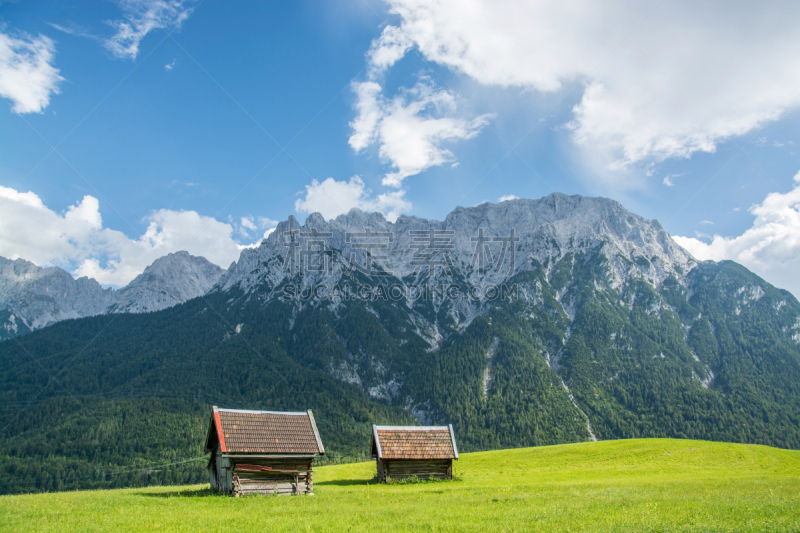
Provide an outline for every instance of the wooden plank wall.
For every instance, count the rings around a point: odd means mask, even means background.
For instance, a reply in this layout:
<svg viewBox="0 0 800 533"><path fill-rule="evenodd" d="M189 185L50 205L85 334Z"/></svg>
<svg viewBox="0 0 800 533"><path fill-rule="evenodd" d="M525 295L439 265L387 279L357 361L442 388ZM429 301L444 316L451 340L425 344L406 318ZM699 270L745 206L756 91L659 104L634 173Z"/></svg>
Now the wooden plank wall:
<svg viewBox="0 0 800 533"><path fill-rule="evenodd" d="M218 448L215 459L216 471L216 478L217 488L223 492L230 493L232 489L232 478L230 465L230 461L228 458L222 457L222 453Z"/></svg>
<svg viewBox="0 0 800 533"><path fill-rule="evenodd" d="M452 459L440 460L394 460L384 459L378 461L378 475L382 480L387 481L391 479L403 479L411 477L415 475L421 479L428 479L432 477L436 479L452 479Z"/></svg>
<svg viewBox="0 0 800 533"><path fill-rule="evenodd" d="M303 472L295 474L272 474L234 471L233 491L235 496L254 494L303 494L311 492L311 482L312 474L309 472Z"/></svg>
<svg viewBox="0 0 800 533"><path fill-rule="evenodd" d="M236 496L252 494L303 494L313 492L312 460L307 458L285 459L248 458L246 459L236 459L231 468L233 474L231 492ZM267 471L255 471L245 468L237 468L237 465L255 465L268 467L272 469Z"/></svg>

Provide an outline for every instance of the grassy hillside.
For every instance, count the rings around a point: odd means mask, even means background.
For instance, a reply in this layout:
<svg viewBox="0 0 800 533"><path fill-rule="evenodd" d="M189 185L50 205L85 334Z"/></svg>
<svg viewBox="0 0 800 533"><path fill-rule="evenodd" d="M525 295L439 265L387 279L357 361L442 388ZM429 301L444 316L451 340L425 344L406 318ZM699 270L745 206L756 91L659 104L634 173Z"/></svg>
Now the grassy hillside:
<svg viewBox="0 0 800 533"><path fill-rule="evenodd" d="M0 497L0 531L341 531L594 531L800 531L800 452L759 446L670 439L648 439L576 444L464 454L455 469L459 479L449 482L386 486L373 484L374 462L321 467L315 473L315 497L249 497L238 499L219 496L203 486L167 487Z"/></svg>

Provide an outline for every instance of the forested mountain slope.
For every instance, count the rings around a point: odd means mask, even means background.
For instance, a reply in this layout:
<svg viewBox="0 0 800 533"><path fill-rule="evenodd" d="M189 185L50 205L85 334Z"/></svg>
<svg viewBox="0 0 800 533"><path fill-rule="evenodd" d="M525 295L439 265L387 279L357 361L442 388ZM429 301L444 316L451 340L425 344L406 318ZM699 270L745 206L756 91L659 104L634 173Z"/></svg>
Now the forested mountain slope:
<svg viewBox="0 0 800 533"><path fill-rule="evenodd" d="M643 220L611 200L553 195L536 201L520 200L454 210L443 223L402 216L393 225L378 215L354 211L329 222L313 214L302 227L291 217L256 249L246 250L207 295L156 313L110 315L66 321L0 345L0 388L3 405L0 461L5 491L111 484L96 474L134 466L166 464L201 456L202 438L196 438L212 403L225 407L314 410L327 451L354 458L368 451L369 423L453 423L463 451L601 439L666 436L757 443L800 449L800 305L790 293L775 288L735 263L698 263L674 243L658 222ZM149 479L140 473L111 476L125 484L203 476L202 461L163 469Z"/></svg>

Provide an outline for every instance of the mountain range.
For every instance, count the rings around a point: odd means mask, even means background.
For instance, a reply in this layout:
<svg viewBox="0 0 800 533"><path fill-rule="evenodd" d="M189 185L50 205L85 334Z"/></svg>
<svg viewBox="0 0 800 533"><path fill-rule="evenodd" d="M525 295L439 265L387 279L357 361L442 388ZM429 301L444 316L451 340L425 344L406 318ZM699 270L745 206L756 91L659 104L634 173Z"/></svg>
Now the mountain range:
<svg viewBox="0 0 800 533"><path fill-rule="evenodd" d="M329 221L314 213L302 225L291 216L256 248L246 249L228 270L180 267L191 255L153 266L123 290L86 289L65 308L93 316L59 322L0 344L0 389L5 410L0 418L0 482L5 492L203 480L204 470L199 462L209 403L227 407L300 410L313 409L331 461L365 457L371 423L453 424L463 451L633 437L674 437L758 443L800 449L800 303L788 292L774 287L735 262L698 262L672 240L660 224L629 212L613 200L554 194L538 200L516 200L456 209L440 222L402 215L392 224L381 215L354 210Z"/></svg>
<svg viewBox="0 0 800 533"><path fill-rule="evenodd" d="M201 257L197 257L182 251L169 254L158 259L122 289L103 288L96 280L86 277L75 279L66 271L58 267L41 268L23 259L10 260L0 256L0 340L30 332L62 320L86 317L107 313L136 313L157 311L205 294L223 274L224 270Z"/></svg>

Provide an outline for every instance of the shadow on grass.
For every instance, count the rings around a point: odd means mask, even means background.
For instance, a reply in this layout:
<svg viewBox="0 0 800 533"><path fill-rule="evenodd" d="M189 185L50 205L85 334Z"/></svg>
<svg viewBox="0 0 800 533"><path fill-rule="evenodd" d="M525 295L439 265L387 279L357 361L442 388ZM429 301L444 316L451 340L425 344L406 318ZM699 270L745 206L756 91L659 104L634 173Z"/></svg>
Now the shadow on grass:
<svg viewBox="0 0 800 533"><path fill-rule="evenodd" d="M376 484L379 482L374 479L342 479L338 480L324 481L319 482L315 481L313 486L348 486L363 485Z"/></svg>
<svg viewBox="0 0 800 533"><path fill-rule="evenodd" d="M314 482L314 486L336 486L379 485L385 486L390 485L398 485L417 484L421 485L447 483L459 482L463 480L460 475L454 475L453 480L437 479L431 479L417 478L414 476L411 478L390 481L389 483L383 483L376 477L369 479L343 479L318 482Z"/></svg>
<svg viewBox="0 0 800 533"><path fill-rule="evenodd" d="M136 494L140 496L158 498L192 498L215 497L228 497L224 494L216 489L208 488L204 489L175 490L160 492L137 492Z"/></svg>

